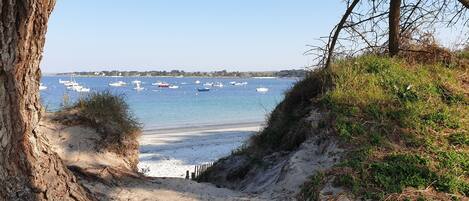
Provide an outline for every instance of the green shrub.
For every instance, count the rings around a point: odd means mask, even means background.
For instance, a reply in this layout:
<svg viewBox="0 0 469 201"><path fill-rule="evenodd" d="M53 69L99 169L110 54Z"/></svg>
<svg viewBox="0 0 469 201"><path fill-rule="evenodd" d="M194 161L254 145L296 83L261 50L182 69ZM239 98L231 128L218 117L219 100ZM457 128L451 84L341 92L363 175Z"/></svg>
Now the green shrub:
<svg viewBox="0 0 469 201"><path fill-rule="evenodd" d="M352 137L361 135L365 133L365 129L364 128L361 124L349 121L342 119L338 119L335 125L335 127L339 136L345 139L351 139Z"/></svg>
<svg viewBox="0 0 469 201"><path fill-rule="evenodd" d="M285 98L274 110L271 114L267 122L267 126L257 135L253 139L253 146L257 146L265 150L271 150L275 151L286 150L292 150L298 147L301 143L305 141L308 135L311 131L309 122L305 122L302 120L310 111L309 109L315 98L319 96L327 90L330 86L330 79L328 73L323 70L312 72L312 73L302 80L298 82L285 94Z"/></svg>
<svg viewBox="0 0 469 201"><path fill-rule="evenodd" d="M389 193L396 193L402 192L403 189L408 186L419 188L424 188L428 186L435 180L436 176L427 166L429 161L418 156L412 155L392 155L387 157L381 162L375 162L370 166L373 177L373 182L380 187L385 191Z"/></svg>

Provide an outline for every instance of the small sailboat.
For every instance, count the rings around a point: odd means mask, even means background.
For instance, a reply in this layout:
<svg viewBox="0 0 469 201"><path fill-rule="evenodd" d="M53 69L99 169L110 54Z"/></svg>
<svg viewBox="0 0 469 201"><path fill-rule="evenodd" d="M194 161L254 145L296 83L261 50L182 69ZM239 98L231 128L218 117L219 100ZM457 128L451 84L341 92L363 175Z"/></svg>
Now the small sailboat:
<svg viewBox="0 0 469 201"><path fill-rule="evenodd" d="M197 91L202 92L206 92L210 91L210 88L205 87L203 88L197 88Z"/></svg>
<svg viewBox="0 0 469 201"><path fill-rule="evenodd" d="M40 91L48 89L47 88L47 86L44 86L43 83L40 83L39 89Z"/></svg>
<svg viewBox="0 0 469 201"><path fill-rule="evenodd" d="M154 86L160 86L158 85L163 84L163 82L159 81L156 82L151 84Z"/></svg>
<svg viewBox="0 0 469 201"><path fill-rule="evenodd" d="M109 82L109 86L117 87L121 87L126 85L128 83L121 81L118 81L110 83Z"/></svg>
<svg viewBox="0 0 469 201"><path fill-rule="evenodd" d="M144 90L144 86L143 88L140 84L140 82L137 82L135 85L137 86L133 89L139 91Z"/></svg>
<svg viewBox="0 0 469 201"><path fill-rule="evenodd" d="M236 82L233 84L231 85L238 86L243 86L249 84L246 82Z"/></svg>
<svg viewBox="0 0 469 201"><path fill-rule="evenodd" d="M260 93L265 93L269 91L269 89L265 87L258 87L260 88L256 88L256 91Z"/></svg>
<svg viewBox="0 0 469 201"><path fill-rule="evenodd" d="M222 88L224 86L222 82L218 82L212 85L215 87L217 87Z"/></svg>
<svg viewBox="0 0 469 201"><path fill-rule="evenodd" d="M62 84L64 84L69 82L71 81L63 80L59 79L59 83Z"/></svg>
<svg viewBox="0 0 469 201"><path fill-rule="evenodd" d="M78 85L72 85L67 87L68 90L77 91L82 89L83 87L77 84Z"/></svg>
<svg viewBox="0 0 469 201"><path fill-rule="evenodd" d="M115 76L111 76L111 77L115 77L115 82L109 83L109 86L116 87L121 87L126 85L127 83L123 81L120 81L122 80L117 81L117 77L122 77L120 72L118 75L116 71L116 75Z"/></svg>
<svg viewBox="0 0 469 201"><path fill-rule="evenodd" d="M81 87L82 88L75 90L78 92L90 92L90 89L89 88Z"/></svg>
<svg viewBox="0 0 469 201"><path fill-rule="evenodd" d="M73 81L68 81L64 83L63 84L68 87L73 86L78 86L79 84L77 82Z"/></svg>
<svg viewBox="0 0 469 201"><path fill-rule="evenodd" d="M72 74L70 77L70 80L63 80L59 79L59 83L60 83L67 87L73 86L77 86L79 85L74 79Z"/></svg>
<svg viewBox="0 0 469 201"><path fill-rule="evenodd" d="M202 85L206 86L213 86L214 83L212 82L206 82L206 83Z"/></svg>
<svg viewBox="0 0 469 201"><path fill-rule="evenodd" d="M158 87L163 88L169 88L170 86L170 84L166 83L160 83L158 86Z"/></svg>

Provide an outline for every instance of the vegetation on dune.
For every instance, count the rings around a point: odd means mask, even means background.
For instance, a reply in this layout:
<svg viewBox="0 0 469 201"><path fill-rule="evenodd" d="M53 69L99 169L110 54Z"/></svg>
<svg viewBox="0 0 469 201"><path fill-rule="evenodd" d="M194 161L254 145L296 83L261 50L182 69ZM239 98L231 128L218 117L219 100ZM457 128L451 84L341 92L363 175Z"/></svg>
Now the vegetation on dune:
<svg viewBox="0 0 469 201"><path fill-rule="evenodd" d="M436 199L442 199L466 197L469 193L469 58L466 50L453 53L437 47L427 47L432 53L424 52L420 54L413 52L394 58L372 55L368 55L336 61L329 69L318 69L299 82L285 94L285 98L272 112L264 129L253 137L250 143L233 153L233 157L246 156L250 162L230 175L230 181L242 180L250 170L262 165L262 158L272 153L295 150L309 137L317 133L330 133L330 138L336 138L346 151L342 162L327 171L315 173L303 187L298 197L301 200L317 200L321 189L330 180L334 186L345 188L359 198L375 200L389 199L393 200L424 199L429 196ZM314 132L308 119L312 110L320 112L325 115ZM212 170L216 176L216 169L209 169L200 181L211 181Z"/></svg>
<svg viewBox="0 0 469 201"><path fill-rule="evenodd" d="M331 85L330 76L326 74L326 71L318 71L304 79L296 83L293 88L286 92L285 98L274 110L271 114L267 122L267 126L258 135L254 136L253 140L256 145L265 152L287 150L292 150L298 147L307 137L311 130L309 123L303 120L304 117L309 114L311 107L311 99L312 99L325 92ZM297 128L293 130L290 128Z"/></svg>
<svg viewBox="0 0 469 201"><path fill-rule="evenodd" d="M426 189L430 187L438 191L463 196L469 195L469 149L468 145L469 135L469 86L467 59L460 55L456 63L441 63L425 64L411 63L402 59L386 58L375 56L362 56L357 58L338 61L331 69L333 88L312 100L312 104L328 111L334 120L326 123L329 128L333 129L339 138L350 151L345 160L332 171L325 173L326 177L335 178L335 185L345 187L359 197L381 199L402 193L405 188ZM323 185L314 176L311 182L303 187L303 198L313 195L317 185Z"/></svg>
<svg viewBox="0 0 469 201"><path fill-rule="evenodd" d="M62 108L64 109L59 112L57 119L68 125L84 124L96 129L96 131L102 135L102 142L103 148L117 153L124 154L127 150L136 148L133 146L138 146L136 139L140 133L141 125L131 113L123 95L117 95L107 91L98 92L92 93L80 99L71 106Z"/></svg>

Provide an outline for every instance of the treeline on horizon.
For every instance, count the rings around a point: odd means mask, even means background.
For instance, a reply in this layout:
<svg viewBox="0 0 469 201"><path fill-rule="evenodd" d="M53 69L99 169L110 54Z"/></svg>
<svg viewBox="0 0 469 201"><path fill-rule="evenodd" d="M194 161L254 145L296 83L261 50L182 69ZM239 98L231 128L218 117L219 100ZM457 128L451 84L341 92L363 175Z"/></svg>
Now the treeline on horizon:
<svg viewBox="0 0 469 201"><path fill-rule="evenodd" d="M129 77L142 76L169 76L202 77L305 77L307 73L307 70L301 69L296 69L294 70L268 71L256 72L246 72L234 71L230 72L225 70L218 71L204 72L187 72L182 70L160 71L104 71L82 72L78 72L58 73L55 75L64 76L68 76L72 75L79 76L91 76L95 77L104 76L125 76Z"/></svg>

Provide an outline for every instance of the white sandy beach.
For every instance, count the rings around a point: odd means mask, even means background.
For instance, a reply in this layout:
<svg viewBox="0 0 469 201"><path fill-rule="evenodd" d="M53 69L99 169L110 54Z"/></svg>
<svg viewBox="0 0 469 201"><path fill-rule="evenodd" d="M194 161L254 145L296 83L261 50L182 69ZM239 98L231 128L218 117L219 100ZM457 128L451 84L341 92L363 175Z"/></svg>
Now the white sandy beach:
<svg viewBox="0 0 469 201"><path fill-rule="evenodd" d="M140 139L140 159L139 168L150 170L146 173L148 176L161 177L177 177L181 178L185 177L186 171L194 171L195 165L200 165L215 161L220 158L228 155L234 150L240 146L255 132L261 128L261 123L250 123L246 124L236 124L198 127L194 128L160 129L162 130L146 130Z"/></svg>

